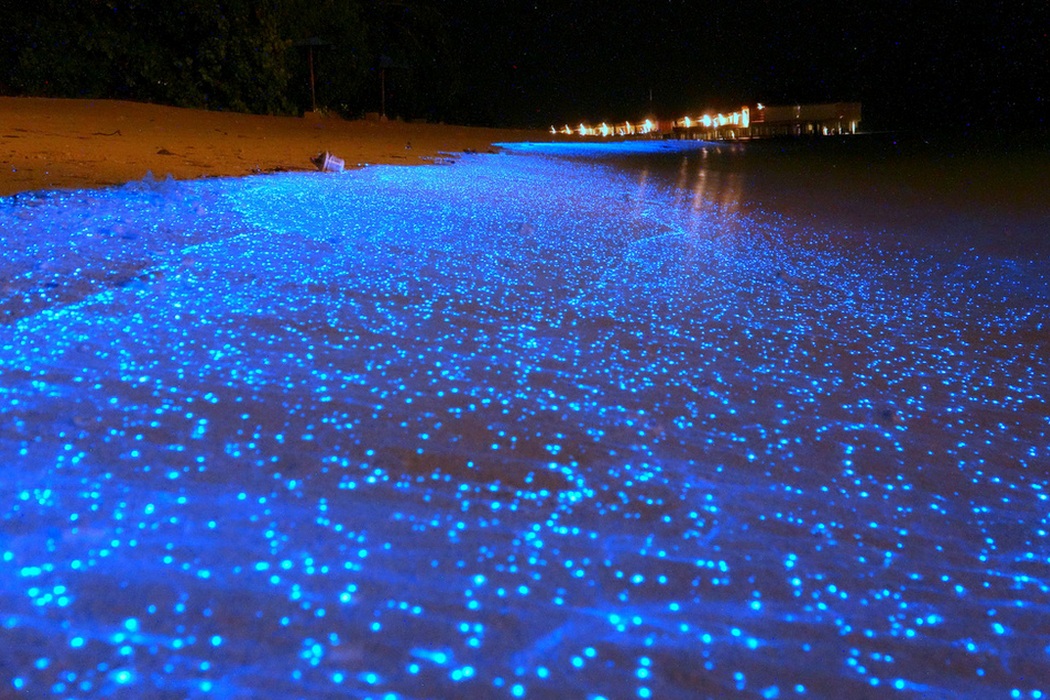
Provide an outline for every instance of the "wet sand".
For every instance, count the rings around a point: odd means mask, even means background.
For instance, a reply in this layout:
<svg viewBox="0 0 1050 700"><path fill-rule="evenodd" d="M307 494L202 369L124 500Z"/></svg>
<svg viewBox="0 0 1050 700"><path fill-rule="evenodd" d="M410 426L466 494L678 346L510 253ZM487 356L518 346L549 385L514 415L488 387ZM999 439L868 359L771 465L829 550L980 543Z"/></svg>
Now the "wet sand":
<svg viewBox="0 0 1050 700"><path fill-rule="evenodd" d="M951 200L937 200L911 221L929 237L908 253L897 230L849 246L843 221L823 229L793 219L789 209L857 199L858 190L808 188L818 174L789 158L778 189L773 167L696 167L698 148L681 172L514 154L465 156L451 168L368 168L338 177L304 172L182 182L135 181L124 187L22 196L1 202L0 393L0 691L34 696L325 698L365 697L850 698L1045 697L1049 473L1048 263L1023 249L999 258L951 245L957 222ZM871 201L851 214L870 224L885 214ZM767 193L797 193L773 207Z"/></svg>

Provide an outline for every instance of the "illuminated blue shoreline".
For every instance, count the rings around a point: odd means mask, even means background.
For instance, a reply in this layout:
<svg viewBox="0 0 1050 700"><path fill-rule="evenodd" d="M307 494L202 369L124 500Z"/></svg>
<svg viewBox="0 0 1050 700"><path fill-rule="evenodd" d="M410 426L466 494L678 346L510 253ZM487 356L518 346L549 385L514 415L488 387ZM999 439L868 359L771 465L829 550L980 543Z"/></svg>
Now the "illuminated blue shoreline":
<svg viewBox="0 0 1050 700"><path fill-rule="evenodd" d="M507 154L467 157L453 167L367 169L342 176L294 174L68 193L0 202L7 282L0 308L0 628L4 687L35 697L553 697L1043 697L1050 644L1042 625L1050 580L1046 262L981 254L856 245L738 202L731 193L586 161Z"/></svg>
<svg viewBox="0 0 1050 700"><path fill-rule="evenodd" d="M604 157L621 155L664 154L671 153L686 154L700 151L714 145L710 142L694 140L640 138L636 139L616 140L597 139L576 141L548 142L514 142L493 144L502 150L512 153L525 153L568 156L585 156L596 155Z"/></svg>

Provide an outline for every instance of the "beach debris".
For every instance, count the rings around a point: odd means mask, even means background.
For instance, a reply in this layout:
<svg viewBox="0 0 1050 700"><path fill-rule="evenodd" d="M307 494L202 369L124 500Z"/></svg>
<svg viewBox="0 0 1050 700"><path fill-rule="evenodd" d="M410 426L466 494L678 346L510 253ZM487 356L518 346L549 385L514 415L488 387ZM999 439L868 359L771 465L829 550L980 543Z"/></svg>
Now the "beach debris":
<svg viewBox="0 0 1050 700"><path fill-rule="evenodd" d="M326 151L310 159L322 172L343 172L345 168L345 164L344 160L333 155Z"/></svg>

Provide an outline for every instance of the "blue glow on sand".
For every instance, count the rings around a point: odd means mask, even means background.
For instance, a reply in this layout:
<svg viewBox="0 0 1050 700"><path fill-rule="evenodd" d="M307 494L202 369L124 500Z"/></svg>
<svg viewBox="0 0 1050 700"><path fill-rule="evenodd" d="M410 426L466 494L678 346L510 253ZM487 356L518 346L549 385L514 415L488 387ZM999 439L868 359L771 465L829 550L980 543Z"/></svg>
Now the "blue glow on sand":
<svg viewBox="0 0 1050 700"><path fill-rule="evenodd" d="M1047 688L1046 602L1050 593L1048 268L1045 259L990 255L940 239L924 245L813 230L717 186L694 158L673 174L545 155L524 146L511 154L466 157L454 167L378 168L336 176L296 174L19 196L0 203L0 617L6 684L30 697L655 697L1043 697Z"/></svg>

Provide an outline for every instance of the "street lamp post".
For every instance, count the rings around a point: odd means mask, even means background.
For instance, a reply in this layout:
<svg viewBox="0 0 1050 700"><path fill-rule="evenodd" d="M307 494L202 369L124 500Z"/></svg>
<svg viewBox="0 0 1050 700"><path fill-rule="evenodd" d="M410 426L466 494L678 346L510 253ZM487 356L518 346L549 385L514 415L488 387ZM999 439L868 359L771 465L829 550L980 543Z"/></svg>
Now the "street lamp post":
<svg viewBox="0 0 1050 700"><path fill-rule="evenodd" d="M309 77L311 96L311 103L312 111L317 112L315 82L314 59L314 47L329 46L329 43L316 36L305 40L296 44L298 46L305 46L308 50L308 59Z"/></svg>

